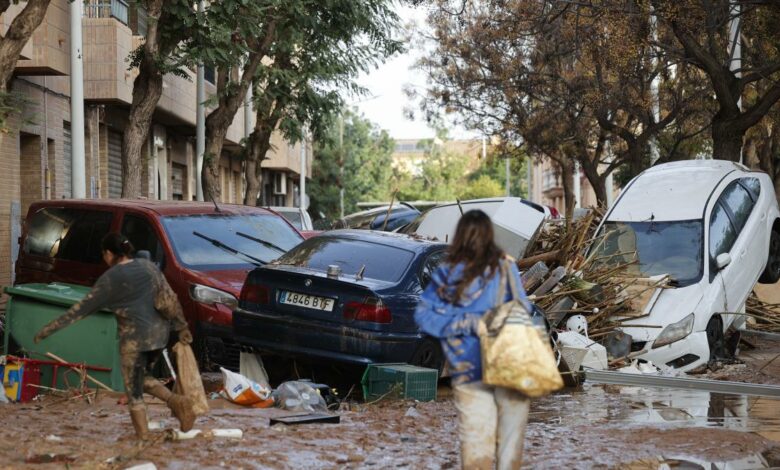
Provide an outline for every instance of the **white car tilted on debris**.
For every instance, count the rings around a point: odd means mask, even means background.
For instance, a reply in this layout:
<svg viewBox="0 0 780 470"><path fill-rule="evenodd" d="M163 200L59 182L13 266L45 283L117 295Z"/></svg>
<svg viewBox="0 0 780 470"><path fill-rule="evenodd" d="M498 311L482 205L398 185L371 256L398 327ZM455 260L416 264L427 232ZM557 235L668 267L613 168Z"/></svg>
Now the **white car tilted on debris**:
<svg viewBox="0 0 780 470"><path fill-rule="evenodd" d="M640 277L669 275L671 288L662 289L645 307L645 317L628 320L621 329L632 337L632 349L642 359L687 372L707 363L715 352L723 348L723 338L729 328L742 328L746 317L734 313L744 312L744 305L756 282L775 283L780 277L780 216L773 183L767 174L750 170L733 162L709 160L695 160L663 164L646 170L630 182L605 217L589 255L621 263L637 261L632 267Z"/></svg>

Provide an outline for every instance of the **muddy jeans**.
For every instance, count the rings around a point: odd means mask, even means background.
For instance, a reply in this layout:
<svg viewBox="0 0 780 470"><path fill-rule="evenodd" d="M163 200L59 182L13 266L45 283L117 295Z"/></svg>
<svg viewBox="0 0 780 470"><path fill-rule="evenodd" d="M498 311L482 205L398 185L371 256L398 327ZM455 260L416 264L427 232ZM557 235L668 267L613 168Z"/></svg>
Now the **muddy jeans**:
<svg viewBox="0 0 780 470"><path fill-rule="evenodd" d="M454 386L455 403L459 417L459 436L461 444L462 469L493 469L494 462L498 470L519 469L521 465L525 433L530 403L529 399L515 391L486 385L480 382Z"/></svg>

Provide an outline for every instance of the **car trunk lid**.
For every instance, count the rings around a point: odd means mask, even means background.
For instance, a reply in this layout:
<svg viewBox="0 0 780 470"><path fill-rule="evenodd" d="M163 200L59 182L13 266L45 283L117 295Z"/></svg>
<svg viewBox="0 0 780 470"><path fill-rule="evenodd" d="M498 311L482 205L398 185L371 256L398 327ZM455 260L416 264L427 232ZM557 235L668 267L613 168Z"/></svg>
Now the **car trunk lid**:
<svg viewBox="0 0 780 470"><path fill-rule="evenodd" d="M371 279L356 279L356 275L341 275L337 278L329 277L321 271L306 268L289 266L267 266L255 270L250 273L241 295L240 306L249 311L259 310L265 313L340 324L351 324L357 321L378 320L374 323L390 323L392 318L390 313L382 301L381 291L394 285L390 282Z"/></svg>

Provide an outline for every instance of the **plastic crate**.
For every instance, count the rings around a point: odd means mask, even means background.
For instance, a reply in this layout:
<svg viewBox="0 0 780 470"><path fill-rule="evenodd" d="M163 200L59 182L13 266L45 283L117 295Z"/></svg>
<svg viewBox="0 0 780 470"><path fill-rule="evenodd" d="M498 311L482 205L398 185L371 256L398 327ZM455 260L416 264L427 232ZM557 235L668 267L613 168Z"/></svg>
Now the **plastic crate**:
<svg viewBox="0 0 780 470"><path fill-rule="evenodd" d="M363 395L366 400L374 400L386 396L423 401L432 401L436 399L438 379L439 374L437 370L399 363L391 364L373 364L368 366L362 378Z"/></svg>

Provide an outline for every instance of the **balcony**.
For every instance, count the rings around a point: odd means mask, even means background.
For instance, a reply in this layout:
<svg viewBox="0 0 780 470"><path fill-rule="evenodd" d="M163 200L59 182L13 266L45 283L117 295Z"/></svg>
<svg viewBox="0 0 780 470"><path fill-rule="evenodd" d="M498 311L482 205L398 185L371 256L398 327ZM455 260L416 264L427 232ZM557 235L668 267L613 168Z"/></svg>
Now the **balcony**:
<svg viewBox="0 0 780 470"><path fill-rule="evenodd" d="M87 18L114 18L116 19L125 25L128 25L129 15L129 10L128 3L124 0L88 0L84 6L84 16Z"/></svg>
<svg viewBox="0 0 780 470"><path fill-rule="evenodd" d="M34 32L32 37L23 50L15 71L15 75L47 75L51 76L68 75L70 71L69 48L70 35L69 18L69 0L52 0L48 8L44 19L40 26ZM11 21L25 5L21 3L11 6L0 18L0 29L4 32Z"/></svg>

